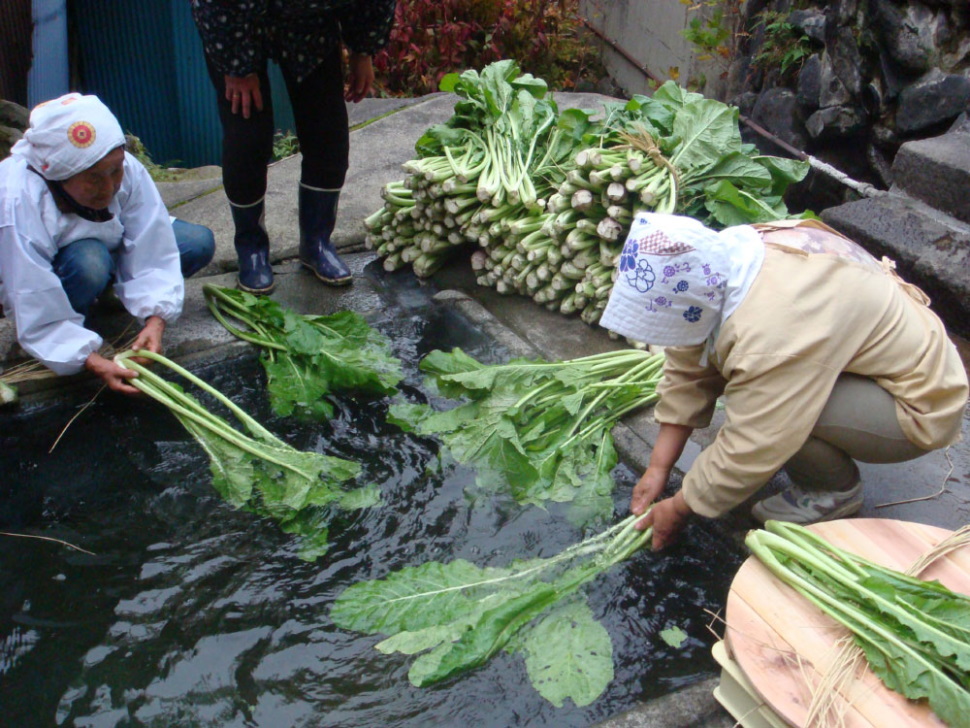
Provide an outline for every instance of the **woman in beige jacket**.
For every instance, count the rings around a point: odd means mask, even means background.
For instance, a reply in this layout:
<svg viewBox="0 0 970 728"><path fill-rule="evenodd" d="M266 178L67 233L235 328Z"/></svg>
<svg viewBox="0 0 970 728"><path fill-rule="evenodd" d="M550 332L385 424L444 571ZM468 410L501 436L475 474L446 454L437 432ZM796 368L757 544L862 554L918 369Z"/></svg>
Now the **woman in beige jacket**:
<svg viewBox="0 0 970 728"><path fill-rule="evenodd" d="M637 216L620 259L619 275L600 324L633 340L664 346L667 360L655 415L661 427L648 467L634 489L630 510L643 514L661 493L693 429L709 425L718 398L722 396L726 418L713 443L696 458L676 495L656 503L639 527L654 526L653 546L660 549L675 538L691 514L718 517L757 492L782 467L794 483L788 490L754 504L752 515L760 521L771 519L808 523L851 515L859 510L864 500L856 461L888 463L913 459L957 440L968 395L968 380L956 349L922 291L900 280L889 260L878 261L859 246L817 221L785 221L765 226L736 226L716 233L691 218L645 212Z"/></svg>

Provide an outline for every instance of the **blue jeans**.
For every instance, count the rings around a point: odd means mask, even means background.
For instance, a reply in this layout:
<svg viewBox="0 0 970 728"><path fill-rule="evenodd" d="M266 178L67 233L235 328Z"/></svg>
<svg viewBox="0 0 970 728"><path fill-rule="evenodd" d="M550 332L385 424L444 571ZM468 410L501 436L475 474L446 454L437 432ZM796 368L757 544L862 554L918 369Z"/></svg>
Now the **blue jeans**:
<svg viewBox="0 0 970 728"><path fill-rule="evenodd" d="M114 277L116 269L115 258L101 241L90 238L77 240L61 249L53 258L53 270L60 279L73 309L86 317L90 307L98 296L105 290ZM214 234L206 227L175 219L173 227L180 256L182 276L187 278L200 270L211 261L215 250Z"/></svg>

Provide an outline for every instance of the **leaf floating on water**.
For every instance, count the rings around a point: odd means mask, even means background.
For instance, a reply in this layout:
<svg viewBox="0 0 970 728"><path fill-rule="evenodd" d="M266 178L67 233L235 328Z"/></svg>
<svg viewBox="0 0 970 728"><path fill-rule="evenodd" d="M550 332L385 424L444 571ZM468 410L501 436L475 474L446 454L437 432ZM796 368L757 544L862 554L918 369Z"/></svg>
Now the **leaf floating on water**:
<svg viewBox="0 0 970 728"><path fill-rule="evenodd" d="M548 558L516 561L506 567L480 567L461 559L444 564L436 562L401 569L380 580L360 582L346 589L336 600L329 615L339 628L388 637L376 646L381 652L417 655L408 674L414 686L429 686L480 666L502 650L524 655L529 676L541 695L559 707L568 698L580 706L591 704L606 688L613 676L611 639L604 628L594 618L580 589L588 582L648 544L652 530L638 531L633 526L641 516L632 516L605 531Z"/></svg>
<svg viewBox="0 0 970 728"><path fill-rule="evenodd" d="M587 603L577 600L554 610L531 629L523 640L520 650L525 655L527 672L533 685L542 696L557 707L562 707L567 697L580 707L589 705L605 691L614 676L612 642L606 629L595 618Z"/></svg>
<svg viewBox="0 0 970 728"><path fill-rule="evenodd" d="M660 632L661 639L668 645L678 650L686 640L688 636L683 630L676 626L665 629Z"/></svg>

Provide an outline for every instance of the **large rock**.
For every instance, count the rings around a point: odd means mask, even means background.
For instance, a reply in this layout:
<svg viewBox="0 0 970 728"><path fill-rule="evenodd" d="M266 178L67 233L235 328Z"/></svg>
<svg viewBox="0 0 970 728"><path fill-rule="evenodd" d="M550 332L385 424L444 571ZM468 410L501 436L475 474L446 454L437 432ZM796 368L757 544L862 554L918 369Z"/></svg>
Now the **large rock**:
<svg viewBox="0 0 970 728"><path fill-rule="evenodd" d="M839 27L847 26L846 27L858 25L864 16L869 12L868 7L868 0L837 0L836 2L822 3L824 5L828 5L833 6L826 10L828 14L832 19L832 22Z"/></svg>
<svg viewBox="0 0 970 728"><path fill-rule="evenodd" d="M796 99L803 112L810 114L818 109L820 105L822 77L822 62L820 54L811 54L802 66L798 74L796 89Z"/></svg>
<svg viewBox="0 0 970 728"><path fill-rule="evenodd" d="M4 159L9 155L11 147L22 137L24 131L29 127L29 112L25 107L8 100L0 99L0 160Z"/></svg>
<svg viewBox="0 0 970 728"><path fill-rule="evenodd" d="M906 88L900 95L899 104L896 114L896 126L901 134L911 134L930 129L953 120L965 109L970 101L970 78L956 74L945 74L935 68L916 83Z"/></svg>
<svg viewBox="0 0 970 728"><path fill-rule="evenodd" d="M820 109L814 113L806 120L805 125L808 132L816 142L853 136L865 129L867 119L863 109L848 105L834 106Z"/></svg>
<svg viewBox="0 0 970 728"><path fill-rule="evenodd" d="M893 178L897 189L938 209L964 222L970 223L970 205L967 200L967 195L970 190L970 132L952 131L946 134L933 138L908 142L901 147L893 162Z"/></svg>
<svg viewBox="0 0 970 728"><path fill-rule="evenodd" d="M825 13L819 9L807 9L805 10L796 10L790 13L787 20L794 28L800 31L813 40L819 43L824 43L826 34L826 20Z"/></svg>
<svg viewBox="0 0 970 728"><path fill-rule="evenodd" d="M835 30L830 41L827 45L827 50L832 62L833 71L852 98L857 98L861 92L864 85L863 79L870 74L867 61L861 55L853 28L839 26Z"/></svg>
<svg viewBox="0 0 970 728"><path fill-rule="evenodd" d="M933 299L933 308L942 318L950 330L964 337L970 336L970 228L942 215L932 208L916 200L896 194L886 194L881 196L849 203L825 210L821 215L824 221L861 244L877 257L886 256L894 260L902 277L923 289Z"/></svg>
<svg viewBox="0 0 970 728"><path fill-rule="evenodd" d="M760 94L752 110L752 119L783 141L798 149L804 149L807 142L804 126L800 117L795 93L786 88L774 87Z"/></svg>
<svg viewBox="0 0 970 728"><path fill-rule="evenodd" d="M24 131L29 127L29 110L26 108L12 101L0 99L0 126L5 126Z"/></svg>
<svg viewBox="0 0 970 728"><path fill-rule="evenodd" d="M9 154L12 147L23 135L22 131L16 128L0 125L0 160L5 159Z"/></svg>
<svg viewBox="0 0 970 728"><path fill-rule="evenodd" d="M883 47L888 55L902 67L910 71L921 73L930 70L939 61L935 38L938 22L936 13L930 8L918 2L912 2L902 5L892 0L876 0L872 3L874 24L883 40Z"/></svg>
<svg viewBox="0 0 970 728"><path fill-rule="evenodd" d="M841 75L836 67L834 59L830 53L826 52L821 55L820 84L818 107L826 108L844 105L852 102L853 94L843 81Z"/></svg>

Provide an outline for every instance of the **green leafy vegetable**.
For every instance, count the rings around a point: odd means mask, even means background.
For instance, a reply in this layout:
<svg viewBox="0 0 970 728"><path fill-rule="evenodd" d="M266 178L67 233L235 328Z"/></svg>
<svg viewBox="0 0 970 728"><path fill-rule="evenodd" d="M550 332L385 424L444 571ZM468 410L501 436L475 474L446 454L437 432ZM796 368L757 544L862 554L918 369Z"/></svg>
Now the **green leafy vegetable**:
<svg viewBox="0 0 970 728"><path fill-rule="evenodd" d="M457 348L450 353L435 350L423 359L419 367L431 376L440 392L450 398L466 398L468 402L439 413L424 405L391 405L390 421L421 434L439 436L457 462L478 466L480 487L509 493L519 504L544 505L547 501L572 503L570 519L579 526L595 519L608 520L613 513L611 472L618 462L610 431L619 418L640 407L657 401L656 386L661 376L663 357L638 350L623 350L559 362L517 359L501 365L484 365Z"/></svg>
<svg viewBox="0 0 970 728"><path fill-rule="evenodd" d="M808 174L808 162L763 155L741 138L738 109L666 82L649 97L638 95L626 102L607 102L600 109L559 111L546 94L546 84L506 60L443 78L440 89L458 95L452 118L427 130L415 145L418 158L403 164L408 177L383 187L384 207L366 218L366 245L377 252L389 272L410 264L418 278L433 275L458 249L477 247L470 260L478 283L500 292L527 295L540 304L567 315L577 313L587 324L597 323L608 301L619 256L634 214L651 211L691 216L714 228L789 218L783 197L788 187Z"/></svg>
<svg viewBox="0 0 970 728"><path fill-rule="evenodd" d="M913 700L926 699L934 712L950 726L966 726L970 708L970 597L952 592L938 582L926 582L878 565L837 548L809 530L795 524L767 521L764 530L751 531L745 540L749 548L773 573L838 622L850 630L874 673L891 689Z"/></svg>
<svg viewBox="0 0 970 728"><path fill-rule="evenodd" d="M214 487L230 505L275 519L284 531L302 536L300 556L311 561L327 551L327 527L333 507L350 510L376 505L381 499L376 485L345 491L342 484L358 476L361 468L354 462L317 453L296 450L276 437L216 389L164 356L145 350L123 352L114 358L120 366L137 371L139 376L129 381L137 388L168 408L209 455ZM241 432L210 411L178 385L163 378L131 357L145 358L163 365L213 397L230 411L250 434Z"/></svg>
<svg viewBox="0 0 970 728"><path fill-rule="evenodd" d="M474 70L445 76L440 83L441 90L454 91L460 98L455 109L455 115L447 124L432 128L417 144L418 149L429 154L444 153L454 161L455 155L445 152L458 137L471 148L473 155L463 154L465 162L475 161L473 165L455 163L452 169L463 177L470 177L473 169L477 175L476 197L483 202L489 202L497 208L507 201L530 208L537 204L537 194L533 180L533 170L541 154L536 150L544 148L547 135L554 129L558 111L554 102L546 97L547 83L529 74L521 74L518 65L513 60L502 60L486 66L480 74ZM464 130L464 134L454 134L455 128Z"/></svg>
<svg viewBox="0 0 970 728"><path fill-rule="evenodd" d="M527 672L535 688L544 698L558 707L562 707L568 697L577 705L582 706L592 703L606 688L613 679L612 642L606 628L596 620L586 601L577 600L566 603L542 619L521 638L519 651L524 654Z"/></svg>
<svg viewBox="0 0 970 728"><path fill-rule="evenodd" d="M318 418L330 418L334 408L326 398L330 392L351 390L371 394L391 394L402 377L399 361L390 355L387 339L370 327L359 314L347 311L325 316L308 316L298 314L267 297L258 297L243 291L205 284L203 290L209 310L232 334L262 348L262 363L267 374L271 403L276 413L285 416L295 413ZM231 319L246 327L240 329Z"/></svg>
<svg viewBox="0 0 970 728"><path fill-rule="evenodd" d="M580 591L581 587L649 542L651 530L638 531L633 527L640 516L631 516L607 530L550 558L516 561L504 568L480 567L461 559L445 564L434 562L402 569L381 580L361 582L346 589L335 602L330 615L337 627L365 633L390 635L376 649L386 653L420 654L409 670L409 680L418 687L434 684L480 666L501 650L524 655L531 682L546 699L560 707L568 697L579 706L590 704L603 692L613 677L611 638L596 620Z"/></svg>

